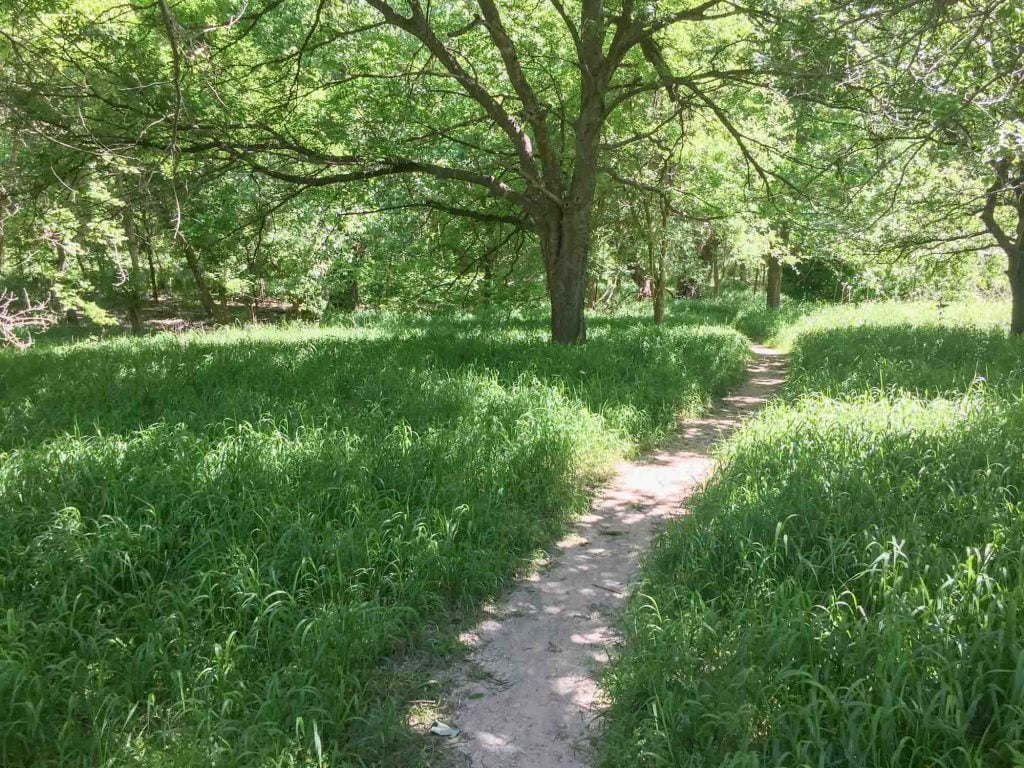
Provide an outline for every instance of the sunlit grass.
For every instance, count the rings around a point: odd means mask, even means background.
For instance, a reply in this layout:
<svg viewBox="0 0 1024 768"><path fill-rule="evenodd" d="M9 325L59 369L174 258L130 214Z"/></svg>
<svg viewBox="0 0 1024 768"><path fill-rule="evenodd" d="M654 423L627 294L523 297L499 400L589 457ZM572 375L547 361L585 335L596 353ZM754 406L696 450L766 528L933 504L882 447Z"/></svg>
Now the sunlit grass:
<svg viewBox="0 0 1024 768"><path fill-rule="evenodd" d="M1024 372L1024 344L1003 332L1004 308L970 304L945 309L888 305L823 311L802 321L789 336L793 366L786 401L773 406L732 440L722 454L722 467L687 519L669 530L646 563L643 582L631 601L626 648L606 681L614 699L606 756L608 765L755 766L1013 766L1024 758L1024 639L1017 621L1024 590L1024 414L1020 395Z"/></svg>
<svg viewBox="0 0 1024 768"><path fill-rule="evenodd" d="M676 325L660 329L625 318L596 321L586 349L561 349L546 343L543 325L529 322L422 321L358 318L352 327L259 329L43 346L26 353L0 356L0 765L284 766L410 764L402 726L414 682L395 678L383 662L426 647L442 649L455 624L500 588L586 504L586 486L624 454L657 440L681 412L693 412L740 377L747 355L744 339L730 329Z"/></svg>

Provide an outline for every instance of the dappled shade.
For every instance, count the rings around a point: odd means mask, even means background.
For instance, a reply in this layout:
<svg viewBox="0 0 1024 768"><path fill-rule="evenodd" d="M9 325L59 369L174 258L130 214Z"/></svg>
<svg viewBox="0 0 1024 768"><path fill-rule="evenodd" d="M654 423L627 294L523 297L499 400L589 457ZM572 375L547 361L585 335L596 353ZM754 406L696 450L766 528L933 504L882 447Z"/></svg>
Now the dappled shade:
<svg viewBox="0 0 1024 768"><path fill-rule="evenodd" d="M320 748L345 760L373 760L400 747L405 724L391 686L420 686L425 680L392 678L379 667L385 659L417 646L490 594L587 503L583 488L623 454L673 426L676 410L693 411L740 376L747 353L744 339L731 330L681 326L659 329L626 320L596 327L587 353L546 344L543 328L512 322L498 328L451 322L400 323L349 330L309 328L237 331L46 347L0 357L0 508L0 598L9 612L1 631L0 762L84 762L253 765Z"/></svg>

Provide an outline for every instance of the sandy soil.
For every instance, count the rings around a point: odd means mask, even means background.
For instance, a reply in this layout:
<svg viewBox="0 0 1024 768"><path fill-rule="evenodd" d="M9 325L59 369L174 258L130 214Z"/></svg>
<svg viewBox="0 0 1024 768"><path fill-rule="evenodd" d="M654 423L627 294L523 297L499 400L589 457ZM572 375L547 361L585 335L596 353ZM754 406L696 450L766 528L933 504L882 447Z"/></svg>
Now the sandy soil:
<svg viewBox="0 0 1024 768"><path fill-rule="evenodd" d="M598 681L611 646L618 642L615 627L639 559L667 518L680 514L687 499L709 475L714 463L708 452L779 389L785 376L785 359L769 348L754 347L756 358L750 367L750 379L733 394L716 403L705 417L681 424L677 435L656 451L619 468L613 480L596 494L588 514L579 519L572 534L558 544L559 552L546 570L520 582L463 641L473 647L467 666L454 670L453 723L464 731L451 745L463 755L462 760L477 768L581 768L587 765L602 703Z"/></svg>

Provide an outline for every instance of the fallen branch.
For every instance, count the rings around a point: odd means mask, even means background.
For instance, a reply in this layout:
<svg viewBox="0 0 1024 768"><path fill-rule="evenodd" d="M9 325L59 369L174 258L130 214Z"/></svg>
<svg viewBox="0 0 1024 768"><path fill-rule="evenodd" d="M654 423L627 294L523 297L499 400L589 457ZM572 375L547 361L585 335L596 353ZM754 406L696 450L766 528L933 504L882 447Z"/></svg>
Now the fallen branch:
<svg viewBox="0 0 1024 768"><path fill-rule="evenodd" d="M43 331L57 322L56 315L48 308L49 296L44 302L33 304L30 300L26 290L22 295L23 308L17 309L18 296L14 292L3 290L0 294L0 346L12 346L18 349L25 349L32 345L31 329Z"/></svg>

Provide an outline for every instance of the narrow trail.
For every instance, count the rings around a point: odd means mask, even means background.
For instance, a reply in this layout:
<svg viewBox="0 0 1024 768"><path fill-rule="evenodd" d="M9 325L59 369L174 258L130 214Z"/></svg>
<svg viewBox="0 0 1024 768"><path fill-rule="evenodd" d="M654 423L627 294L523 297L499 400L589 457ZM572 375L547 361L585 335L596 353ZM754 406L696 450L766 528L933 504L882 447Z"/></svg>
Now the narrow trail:
<svg viewBox="0 0 1024 768"><path fill-rule="evenodd" d="M583 768L588 762L594 720L602 706L597 682L611 646L617 641L614 625L624 606L628 585L640 558L665 520L680 513L681 507L712 470L711 447L734 431L744 418L757 411L781 386L785 372L785 358L769 348L755 346L748 380L732 394L717 402L704 417L681 424L678 433L657 451L620 466L614 478L592 499L590 512L579 519L572 534L557 544L561 551L546 570L523 581L488 612L488 617L462 639L473 647L468 668L456 672L458 681L453 697L454 723L464 731L453 743L473 768Z"/></svg>

